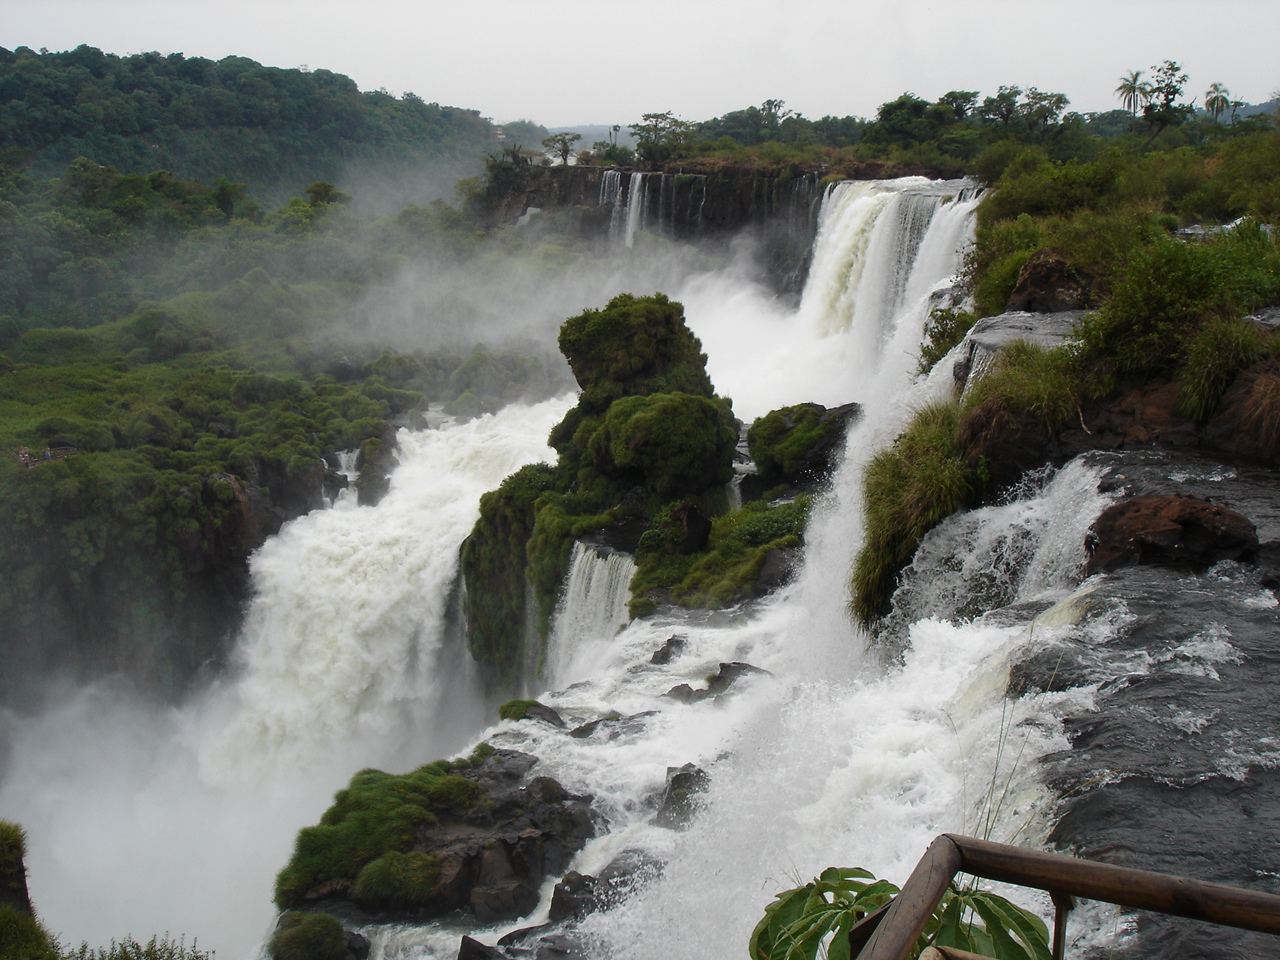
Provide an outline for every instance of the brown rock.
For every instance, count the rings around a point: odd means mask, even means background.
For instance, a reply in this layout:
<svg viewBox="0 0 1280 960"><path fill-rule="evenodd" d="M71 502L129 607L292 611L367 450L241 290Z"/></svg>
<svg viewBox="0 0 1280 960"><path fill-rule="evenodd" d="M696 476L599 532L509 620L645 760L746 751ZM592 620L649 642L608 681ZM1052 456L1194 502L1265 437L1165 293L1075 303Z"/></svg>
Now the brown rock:
<svg viewBox="0 0 1280 960"><path fill-rule="evenodd" d="M1086 309L1093 306L1093 277L1070 264L1062 258L1045 253L1040 253L1033 256L1023 265L1005 309L1009 311L1022 311L1046 313Z"/></svg>
<svg viewBox="0 0 1280 960"><path fill-rule="evenodd" d="M1136 564L1187 566L1206 566L1224 559L1248 559L1257 551L1258 541L1254 525L1240 513L1204 500L1170 495L1149 495L1136 497L1111 506L1098 517L1085 539L1088 551L1087 574Z"/></svg>

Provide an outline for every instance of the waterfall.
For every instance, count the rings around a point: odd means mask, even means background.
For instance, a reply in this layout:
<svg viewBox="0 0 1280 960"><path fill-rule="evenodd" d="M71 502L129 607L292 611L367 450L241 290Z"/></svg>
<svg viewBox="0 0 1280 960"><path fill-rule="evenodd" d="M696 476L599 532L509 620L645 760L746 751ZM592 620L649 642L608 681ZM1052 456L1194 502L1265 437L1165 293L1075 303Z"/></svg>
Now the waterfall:
<svg viewBox="0 0 1280 960"><path fill-rule="evenodd" d="M575 542L566 579L556 611L548 644L547 664L543 672L544 681L553 686L567 686L596 672L598 660L607 653L614 636L627 622L631 580L636 568L630 556L619 552Z"/></svg>
<svg viewBox="0 0 1280 960"><path fill-rule="evenodd" d="M645 222L646 189L645 189L646 173L631 172L626 206L626 217L623 238L628 249L634 245L635 234L644 228Z"/></svg>

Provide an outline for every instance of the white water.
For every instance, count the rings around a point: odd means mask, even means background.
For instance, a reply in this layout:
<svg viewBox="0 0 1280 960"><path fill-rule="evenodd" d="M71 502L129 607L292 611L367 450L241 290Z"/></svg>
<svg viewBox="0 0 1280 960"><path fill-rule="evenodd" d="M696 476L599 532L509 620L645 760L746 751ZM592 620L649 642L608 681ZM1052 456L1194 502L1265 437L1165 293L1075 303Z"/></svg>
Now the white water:
<svg viewBox="0 0 1280 960"><path fill-rule="evenodd" d="M555 615L548 644L547 664L543 672L543 681L552 688L564 687L598 673L602 659L607 661L614 636L629 620L627 609L630 596L630 582L636 570L635 564L629 555L613 551L605 551L577 542L574 546L569 569Z"/></svg>
<svg viewBox="0 0 1280 960"><path fill-rule="evenodd" d="M617 570L601 584L565 596L549 665L556 689L539 696L571 722L648 713L606 742L574 738L534 722L502 723L482 735L494 743L535 752L568 789L595 794L610 827L573 865L589 874L626 848L640 848L670 860L662 881L591 926L607 956L737 957L771 894L834 864L867 866L901 881L934 834L949 829L980 831L996 805L994 839L1035 838L1041 795L1030 758L1061 745L1054 695L1010 704L1002 700L1009 651L1029 641L1027 628L917 619L901 663L884 670L846 617L847 577L861 534L859 479L867 457L890 440L917 405L949 388L946 376L915 384L911 373L931 290L956 270L974 206L953 187L908 182L837 188L827 200L812 277L799 311L788 311L735 270L697 276L674 293L707 351L712 380L745 419L786 403L860 401L866 407L829 496L816 512L799 581L769 601L726 615L637 622L614 638L618 616L595 608L618 603ZM316 820L330 793L363 765L399 770L468 748L487 717L463 663L443 659L448 600L457 548L474 519L477 497L521 463L551 456L541 443L568 400L405 437L391 493L380 506L316 513L286 528L254 561L256 600L239 645L241 673L178 712L128 708L124 693L88 690L16 730L12 776L0 791L0 813L28 826L32 893L48 923L71 941L171 930L197 936L225 959L248 956L271 922L270 885L298 827ZM647 824L668 768L693 760L713 772L713 785L693 829L679 834ZM1037 546L1015 589L1019 596L1066 588L1078 557L1051 546L1050 524L1028 524ZM742 679L731 697L683 705L660 696L678 682L699 688L722 661L747 661L772 673ZM458 935L427 931L380 932L385 956L453 956ZM688 639L682 654L664 668L648 664L651 653L677 632Z"/></svg>

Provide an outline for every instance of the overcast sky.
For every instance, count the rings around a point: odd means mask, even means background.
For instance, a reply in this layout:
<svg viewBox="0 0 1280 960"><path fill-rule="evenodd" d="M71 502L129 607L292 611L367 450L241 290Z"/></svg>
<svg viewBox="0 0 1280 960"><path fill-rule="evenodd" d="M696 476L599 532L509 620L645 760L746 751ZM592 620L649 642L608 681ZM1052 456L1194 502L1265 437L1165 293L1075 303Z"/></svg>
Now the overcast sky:
<svg viewBox="0 0 1280 960"><path fill-rule="evenodd" d="M805 116L873 115L878 105L907 90L931 100L954 88L993 94L1001 83L1065 93L1080 112L1117 108L1113 92L1122 74L1170 59L1182 64L1198 103L1211 82L1222 82L1240 101L1264 102L1280 87L1275 49L1280 39L1280 0L789 0L469 0L0 0L0 46L63 50L85 43L120 55L153 50L209 57L246 56L271 66L325 68L349 75L359 86L477 110L498 122L529 118L549 126L636 122L644 112L670 111L687 120L703 120L775 97Z"/></svg>

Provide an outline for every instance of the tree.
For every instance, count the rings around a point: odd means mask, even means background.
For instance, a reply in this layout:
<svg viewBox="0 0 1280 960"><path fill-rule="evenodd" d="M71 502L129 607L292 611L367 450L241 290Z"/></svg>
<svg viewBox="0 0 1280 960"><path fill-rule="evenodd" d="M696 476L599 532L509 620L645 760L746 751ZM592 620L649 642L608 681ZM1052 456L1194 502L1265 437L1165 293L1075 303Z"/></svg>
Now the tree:
<svg viewBox="0 0 1280 960"><path fill-rule="evenodd" d="M1149 146L1159 134L1169 127L1183 124L1195 112L1192 105L1177 102L1182 95L1184 86L1189 78L1178 63L1167 59L1160 66L1151 68L1155 71L1154 82L1150 85L1148 99L1143 108L1144 123L1151 127L1152 133L1143 147Z"/></svg>
<svg viewBox="0 0 1280 960"><path fill-rule="evenodd" d="M1221 115L1231 108L1230 91L1220 83L1214 82L1205 95L1204 107L1212 116L1215 122L1219 121Z"/></svg>
<svg viewBox="0 0 1280 960"><path fill-rule="evenodd" d="M636 139L636 151L643 166L654 168L666 161L683 155L692 139L694 131L693 125L676 117L670 111L662 113L651 113L643 115L642 123L629 125L630 132Z"/></svg>
<svg viewBox="0 0 1280 960"><path fill-rule="evenodd" d="M950 108L957 122L964 122L977 107L978 91L951 91L938 98L938 102Z"/></svg>
<svg viewBox="0 0 1280 960"><path fill-rule="evenodd" d="M1007 86L1001 85L995 97L985 97L979 111L979 115L984 123L1001 126L1006 129L1010 128L1018 116L1018 100L1022 94L1021 88L1016 86Z"/></svg>
<svg viewBox="0 0 1280 960"><path fill-rule="evenodd" d="M1030 134L1042 141L1048 139L1050 129L1058 125L1062 112L1070 101L1064 94L1058 93L1042 92L1032 86L1025 94L1017 109Z"/></svg>
<svg viewBox="0 0 1280 960"><path fill-rule="evenodd" d="M552 135L542 140L543 147L560 158L562 164L567 165L569 158L573 152L575 144L583 138L577 133L560 132Z"/></svg>
<svg viewBox="0 0 1280 960"><path fill-rule="evenodd" d="M1121 101L1124 108L1129 111L1132 119L1136 124L1137 111L1149 101L1151 94L1150 86L1141 80L1144 70L1135 70L1120 79L1120 84L1114 91Z"/></svg>

